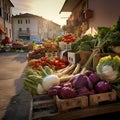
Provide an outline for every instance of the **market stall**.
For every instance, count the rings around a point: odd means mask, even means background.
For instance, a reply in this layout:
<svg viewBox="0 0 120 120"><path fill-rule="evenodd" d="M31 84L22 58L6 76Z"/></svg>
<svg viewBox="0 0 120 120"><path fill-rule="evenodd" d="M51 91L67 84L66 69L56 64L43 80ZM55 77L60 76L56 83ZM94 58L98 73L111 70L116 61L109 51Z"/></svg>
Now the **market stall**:
<svg viewBox="0 0 120 120"><path fill-rule="evenodd" d="M55 46L58 45L56 49L52 49L45 48L45 44L37 50L36 48L32 54L40 53L38 58L28 59L28 65L27 69L25 72L25 76L23 79L25 89L30 92L33 98L32 107L32 120L41 119L50 119L52 120L57 119L59 120L64 119L68 120L73 119L77 119L85 117L115 112L120 112L120 104L119 100L120 96L120 49L119 51L120 45L120 18L117 23L113 26L109 28L104 27L100 27L97 34L95 36L89 35L84 35L78 39L73 36L70 32L57 39L58 44L51 45ZM46 47L52 48L49 43ZM32 56L31 53L28 53L28 57ZM57 54L52 53L56 52Z"/></svg>

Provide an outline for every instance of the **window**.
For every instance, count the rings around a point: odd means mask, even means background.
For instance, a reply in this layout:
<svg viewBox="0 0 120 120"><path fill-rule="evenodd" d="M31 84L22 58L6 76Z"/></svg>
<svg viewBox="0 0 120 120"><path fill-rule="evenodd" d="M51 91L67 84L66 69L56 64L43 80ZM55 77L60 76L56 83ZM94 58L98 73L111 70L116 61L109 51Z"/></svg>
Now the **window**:
<svg viewBox="0 0 120 120"><path fill-rule="evenodd" d="M26 20L26 24L30 24L30 20Z"/></svg>
<svg viewBox="0 0 120 120"><path fill-rule="evenodd" d="M25 29L29 32L31 30L28 28Z"/></svg>
<svg viewBox="0 0 120 120"><path fill-rule="evenodd" d="M18 20L18 24L22 24L22 20Z"/></svg>
<svg viewBox="0 0 120 120"><path fill-rule="evenodd" d="M19 31L22 31L22 28L19 28Z"/></svg>

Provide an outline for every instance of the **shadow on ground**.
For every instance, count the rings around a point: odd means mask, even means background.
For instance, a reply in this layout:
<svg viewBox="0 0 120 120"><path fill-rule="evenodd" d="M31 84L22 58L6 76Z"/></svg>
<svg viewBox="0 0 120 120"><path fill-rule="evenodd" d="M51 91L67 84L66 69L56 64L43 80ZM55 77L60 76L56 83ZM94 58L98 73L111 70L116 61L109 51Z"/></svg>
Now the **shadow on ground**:
<svg viewBox="0 0 120 120"><path fill-rule="evenodd" d="M14 82L15 89L16 91L16 95L12 97L10 103L9 101L9 105L8 105L5 113L2 119L3 120L30 120L31 114L32 105L31 107L32 99L32 98L31 94L24 90L23 85L23 81L24 75L26 68L26 66L21 74L20 78L16 79ZM15 59L15 60L19 60L20 58L18 57L21 57L20 53ZM24 61L24 59L23 57L23 61L19 61L22 62Z"/></svg>
<svg viewBox="0 0 120 120"><path fill-rule="evenodd" d="M17 52L2 52L0 53L1 56L11 56L11 55L14 55L15 56L13 60L15 60L18 61L22 63L25 62L27 60L27 52L24 53L17 53ZM23 57L23 54L24 54L24 56L26 56L26 57Z"/></svg>

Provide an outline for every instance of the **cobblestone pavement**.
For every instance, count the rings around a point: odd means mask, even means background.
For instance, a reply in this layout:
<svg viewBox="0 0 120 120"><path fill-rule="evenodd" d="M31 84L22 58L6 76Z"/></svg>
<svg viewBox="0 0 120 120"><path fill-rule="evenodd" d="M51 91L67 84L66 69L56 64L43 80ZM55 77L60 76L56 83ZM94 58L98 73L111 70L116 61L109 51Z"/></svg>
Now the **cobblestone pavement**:
<svg viewBox="0 0 120 120"><path fill-rule="evenodd" d="M22 81L23 74L27 64L26 53L9 53L5 52L7 53L0 53L0 120L1 120L4 115L9 104L13 96L17 95L18 94L19 94L22 89L23 86Z"/></svg>

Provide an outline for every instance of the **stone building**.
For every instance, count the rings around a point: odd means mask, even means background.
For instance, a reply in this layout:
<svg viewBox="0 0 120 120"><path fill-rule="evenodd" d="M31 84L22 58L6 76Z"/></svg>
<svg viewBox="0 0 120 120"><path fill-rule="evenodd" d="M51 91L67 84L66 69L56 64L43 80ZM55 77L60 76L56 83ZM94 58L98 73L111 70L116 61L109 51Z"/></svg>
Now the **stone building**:
<svg viewBox="0 0 120 120"><path fill-rule="evenodd" d="M26 14L22 14L16 15L12 17L13 31L13 40L18 40L22 39L23 40L34 41L32 40L37 41L35 40L40 41L44 39L55 39L53 38L57 36L61 33L61 29L60 25L57 24L44 18L40 16L35 15L28 13L24 13Z"/></svg>

